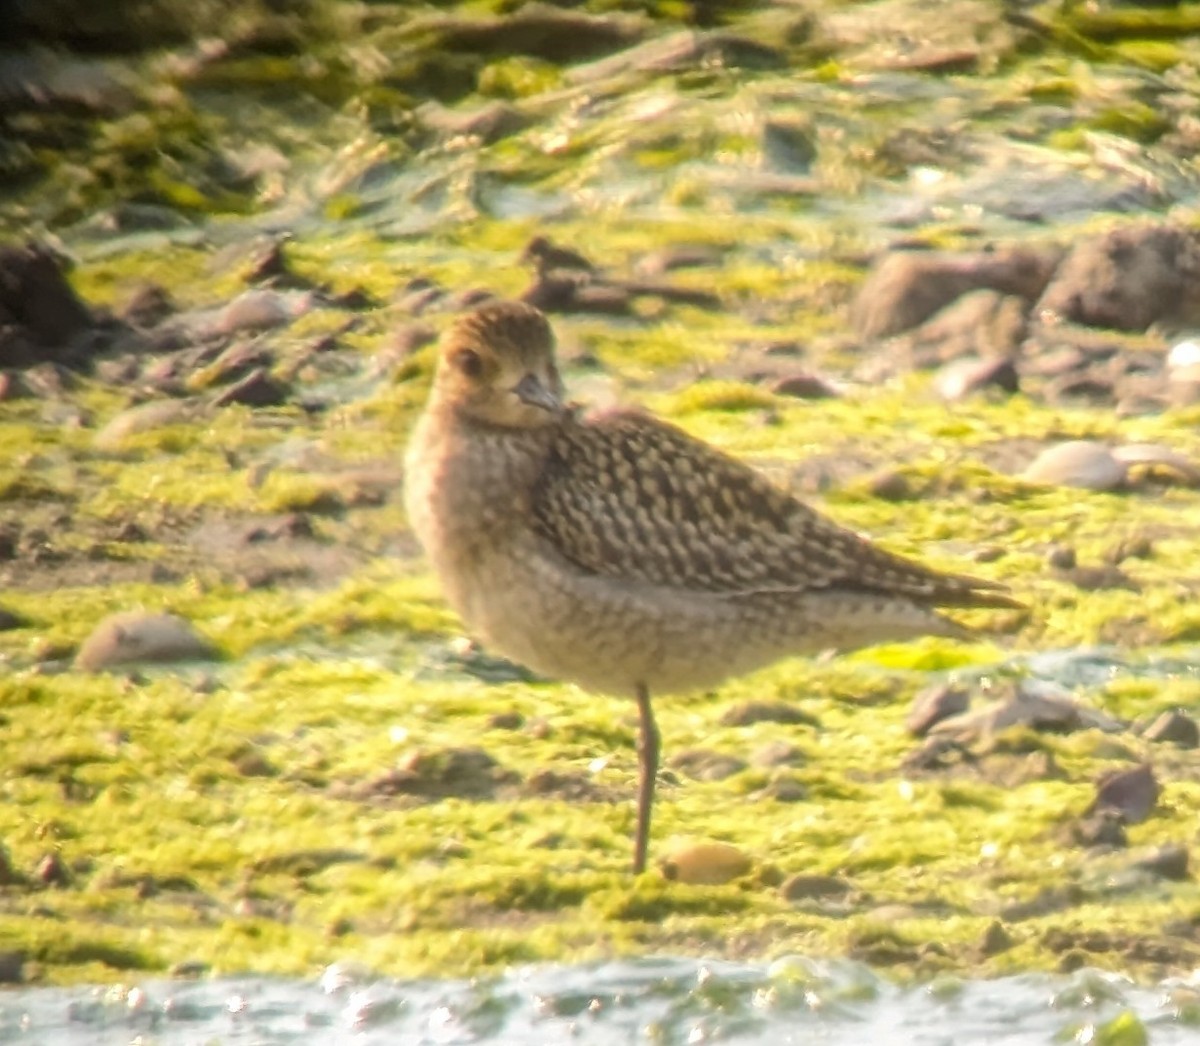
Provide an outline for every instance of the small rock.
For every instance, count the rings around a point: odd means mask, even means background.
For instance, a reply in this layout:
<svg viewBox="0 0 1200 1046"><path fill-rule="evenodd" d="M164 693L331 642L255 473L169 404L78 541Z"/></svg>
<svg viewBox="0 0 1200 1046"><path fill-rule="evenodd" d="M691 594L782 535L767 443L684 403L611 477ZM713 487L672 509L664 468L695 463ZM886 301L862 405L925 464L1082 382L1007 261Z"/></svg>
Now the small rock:
<svg viewBox="0 0 1200 1046"><path fill-rule="evenodd" d="M254 407L278 406L286 402L290 391L287 385L275 378L264 368L259 367L253 370L240 380L229 386L216 395L212 401L214 406L220 407L236 404Z"/></svg>
<svg viewBox="0 0 1200 1046"><path fill-rule="evenodd" d="M751 758L752 764L759 767L770 768L802 765L808 761L804 752L796 746L782 739L777 739L768 742L754 752Z"/></svg>
<svg viewBox="0 0 1200 1046"><path fill-rule="evenodd" d="M1183 881L1189 879L1189 852L1186 846L1172 843L1163 845L1140 857L1133 862L1133 867L1170 881Z"/></svg>
<svg viewBox="0 0 1200 1046"><path fill-rule="evenodd" d="M1113 734L1124 728L1123 723L1073 699L1071 695L1053 685L1026 680L1013 687L1007 695L974 712L969 712L941 720L930 730L931 735L953 738L960 743L969 743L978 739L991 737L1014 726L1025 726L1038 731L1064 733L1087 728L1096 728Z"/></svg>
<svg viewBox="0 0 1200 1046"><path fill-rule="evenodd" d="M940 721L967 711L970 703L970 695L964 688L943 684L939 684L921 691L915 696L912 707L906 721L906 727L911 734L918 737L923 737Z"/></svg>
<svg viewBox="0 0 1200 1046"><path fill-rule="evenodd" d="M205 975L210 969L209 964L200 960L182 960L169 967L168 972L170 977L182 979L195 979Z"/></svg>
<svg viewBox="0 0 1200 1046"><path fill-rule="evenodd" d="M887 501L895 502L913 499L915 493L911 483L908 478L903 472L895 470L888 470L877 474L871 478L868 485L871 496Z"/></svg>
<svg viewBox="0 0 1200 1046"><path fill-rule="evenodd" d="M787 901L813 900L843 897L854 889L852 884L846 880L839 877L814 874L796 874L787 879L780 888L780 895Z"/></svg>
<svg viewBox="0 0 1200 1046"><path fill-rule="evenodd" d="M13 630L25 627L29 624L28 620L16 612L0 606L0 632Z"/></svg>
<svg viewBox="0 0 1200 1046"><path fill-rule="evenodd" d="M980 942L979 951L983 956L988 957L1007 951L1016 943L1000 921L995 920L986 929Z"/></svg>
<svg viewBox="0 0 1200 1046"><path fill-rule="evenodd" d="M934 378L934 387L941 397L950 402L955 402L990 388L994 388L1010 394L1019 392L1019 379L1016 367L1011 359L1001 357L988 359L965 359L952 362L943 367Z"/></svg>
<svg viewBox="0 0 1200 1046"><path fill-rule="evenodd" d="M1169 710L1163 712L1145 731L1143 735L1147 740L1158 742L1170 742L1181 748L1192 749L1200 746L1200 730L1194 718L1179 710Z"/></svg>
<svg viewBox="0 0 1200 1046"><path fill-rule="evenodd" d="M1068 545L1054 545L1047 554L1047 563L1052 569L1061 570L1073 570L1077 564L1077 557L1076 550Z"/></svg>
<svg viewBox="0 0 1200 1046"><path fill-rule="evenodd" d="M1144 764L1131 769L1112 772L1103 776L1097 785L1097 794L1088 812L1103 809L1112 809L1120 814L1125 824L1137 824L1146 820L1155 807L1160 791L1160 787L1150 766Z"/></svg>
<svg viewBox="0 0 1200 1046"><path fill-rule="evenodd" d="M257 289L244 292L227 304L218 315L215 325L220 332L228 334L240 331L253 331L270 329L289 324L302 309L285 295L272 290Z"/></svg>
<svg viewBox="0 0 1200 1046"><path fill-rule="evenodd" d="M0 952L0 983L9 984L21 984L24 980L24 965L26 958L26 953L19 950L5 950Z"/></svg>
<svg viewBox="0 0 1200 1046"><path fill-rule="evenodd" d="M524 726L525 717L516 710L496 713L490 716L487 722L488 729L507 730L517 730Z"/></svg>
<svg viewBox="0 0 1200 1046"><path fill-rule="evenodd" d="M123 320L134 327L147 328L155 326L177 310L177 306L169 292L160 285L153 283L144 283L137 288L116 314Z"/></svg>
<svg viewBox="0 0 1200 1046"><path fill-rule="evenodd" d="M1030 301L1041 296L1061 256L1057 250L1015 248L966 254L935 251L896 251L882 257L862 285L852 310L852 319L861 336L873 339L885 337L915 327L961 296L973 290L988 289Z"/></svg>
<svg viewBox="0 0 1200 1046"><path fill-rule="evenodd" d="M792 775L778 773L773 776L771 780L757 795L762 798L784 803L804 802L808 797L808 790L804 783Z"/></svg>
<svg viewBox="0 0 1200 1046"><path fill-rule="evenodd" d="M1124 485L1127 477L1127 466L1117 459L1110 448L1098 441L1076 440L1054 445L1041 452L1022 474L1022 478L1031 483L1076 487L1097 490L1114 490Z"/></svg>
<svg viewBox="0 0 1200 1046"><path fill-rule="evenodd" d="M44 855L39 861L35 871L35 879L47 886L58 886L65 885L71 880L68 870L57 853L52 852Z"/></svg>
<svg viewBox="0 0 1200 1046"><path fill-rule="evenodd" d="M589 274L596 273L596 266L580 253L570 248L556 244L546 237L539 235L532 238L526 245L519 259L523 263L532 264L540 274L552 270L574 270Z"/></svg>
<svg viewBox="0 0 1200 1046"><path fill-rule="evenodd" d="M819 726L818 721L792 703L781 701L756 701L752 700L738 703L726 711L720 718L720 724L724 726L742 727L764 722L794 725Z"/></svg>
<svg viewBox="0 0 1200 1046"><path fill-rule="evenodd" d="M1039 316L1109 329L1142 332L1155 322L1168 321L1186 324L1200 318L1200 297L1196 289L1196 275L1200 268L1200 238L1194 229L1157 224L1119 227L1079 241L1061 263L1036 307Z"/></svg>
<svg viewBox="0 0 1200 1046"><path fill-rule="evenodd" d="M721 885L746 874L752 867L751 859L735 845L719 842L684 844L670 851L659 863L663 875L666 879L694 885Z"/></svg>
<svg viewBox="0 0 1200 1046"><path fill-rule="evenodd" d="M839 395L838 391L829 381L818 375L806 372L797 372L779 378L770 389L774 394L803 399L819 399L834 398Z"/></svg>
<svg viewBox="0 0 1200 1046"><path fill-rule="evenodd" d="M84 642L75 659L75 667L85 671L96 671L117 665L148 661L161 662L192 660L212 660L218 656L214 647L196 632L190 622L174 614L130 611L111 615L100 622Z"/></svg>

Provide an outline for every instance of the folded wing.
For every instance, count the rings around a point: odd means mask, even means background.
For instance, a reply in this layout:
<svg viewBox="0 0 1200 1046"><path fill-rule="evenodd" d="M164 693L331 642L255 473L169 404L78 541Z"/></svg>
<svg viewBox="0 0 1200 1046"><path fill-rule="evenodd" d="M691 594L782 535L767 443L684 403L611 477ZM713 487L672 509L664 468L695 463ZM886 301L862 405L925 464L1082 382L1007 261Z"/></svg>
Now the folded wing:
<svg viewBox="0 0 1200 1046"><path fill-rule="evenodd" d="M568 424L555 444L531 505L538 530L561 554L587 572L690 590L737 595L771 592L830 590L877 592L910 598L919 605L1019 607L1000 584L967 576L941 573L885 551L823 517L746 466L656 419L632 412L616 412Z"/></svg>

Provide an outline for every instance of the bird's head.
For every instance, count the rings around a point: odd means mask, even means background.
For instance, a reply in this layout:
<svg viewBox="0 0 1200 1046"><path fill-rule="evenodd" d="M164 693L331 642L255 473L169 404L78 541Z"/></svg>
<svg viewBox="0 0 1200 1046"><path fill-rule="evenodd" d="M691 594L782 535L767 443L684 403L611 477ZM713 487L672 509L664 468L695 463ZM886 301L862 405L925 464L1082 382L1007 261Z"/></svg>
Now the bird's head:
<svg viewBox="0 0 1200 1046"><path fill-rule="evenodd" d="M555 423L565 411L563 387L555 364L553 333L544 315L532 306L516 301L489 302L458 319L441 339L434 392L439 403L465 418L502 428L533 429Z"/></svg>

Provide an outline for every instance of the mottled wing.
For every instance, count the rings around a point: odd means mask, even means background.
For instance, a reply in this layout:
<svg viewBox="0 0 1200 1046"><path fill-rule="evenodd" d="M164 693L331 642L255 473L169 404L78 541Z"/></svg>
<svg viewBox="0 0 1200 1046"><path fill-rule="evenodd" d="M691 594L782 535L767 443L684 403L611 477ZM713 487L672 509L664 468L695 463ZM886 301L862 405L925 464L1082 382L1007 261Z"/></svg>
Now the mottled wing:
<svg viewBox="0 0 1200 1046"><path fill-rule="evenodd" d="M533 510L537 529L570 561L592 573L688 589L732 594L833 589L887 592L933 606L1020 606L992 582L934 571L885 551L824 518L740 462L651 417L629 412L615 412L567 425L553 447L543 476L534 493Z"/></svg>

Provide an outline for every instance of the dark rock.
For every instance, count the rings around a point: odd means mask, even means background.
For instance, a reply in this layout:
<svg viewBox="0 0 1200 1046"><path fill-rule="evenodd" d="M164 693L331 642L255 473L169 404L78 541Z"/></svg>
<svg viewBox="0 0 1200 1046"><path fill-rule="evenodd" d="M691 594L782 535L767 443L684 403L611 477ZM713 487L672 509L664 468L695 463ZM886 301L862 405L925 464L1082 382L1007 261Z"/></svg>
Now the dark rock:
<svg viewBox="0 0 1200 1046"><path fill-rule="evenodd" d="M434 49L508 57L515 54L529 55L559 64L576 62L629 47L639 41L648 29L647 19L623 14L595 16L540 2L523 4L515 13L488 18L465 18L455 15L439 15L409 24L410 34L430 37Z"/></svg>
<svg viewBox="0 0 1200 1046"><path fill-rule="evenodd" d="M160 285L153 283L144 283L137 287L117 313L119 318L134 327L145 328L156 326L177 310L177 305L168 291Z"/></svg>
<svg viewBox="0 0 1200 1046"><path fill-rule="evenodd" d="M546 312L559 313L583 312L613 315L627 315L631 314L632 300L631 295L623 289L610 284L592 282L583 274L576 275L559 269L539 275L535 282L520 296L522 300Z"/></svg>
<svg viewBox="0 0 1200 1046"><path fill-rule="evenodd" d="M727 710L720 718L721 725L740 727L766 722L796 725L818 726L819 722L794 704L783 701L752 701L738 703Z"/></svg>
<svg viewBox="0 0 1200 1046"><path fill-rule="evenodd" d="M525 725L525 716L516 710L511 711L495 713L488 718L487 725L489 729L506 730L517 730Z"/></svg>
<svg viewBox="0 0 1200 1046"><path fill-rule="evenodd" d="M939 684L921 691L915 696L912 707L906 721L906 727L911 734L918 737L924 737L931 728L943 719L966 712L970 703L970 695L964 688L943 684Z"/></svg>
<svg viewBox="0 0 1200 1046"><path fill-rule="evenodd" d="M260 342L252 341L237 341L232 344L205 367L202 377L204 385L226 384L238 381L250 374L257 369L268 368L274 363L274 354L270 348Z"/></svg>
<svg viewBox="0 0 1200 1046"><path fill-rule="evenodd" d="M798 874L790 877L781 885L780 894L786 901L793 901L837 898L847 896L854 888L851 883L841 877L812 874Z"/></svg>
<svg viewBox="0 0 1200 1046"><path fill-rule="evenodd" d="M63 359L70 341L90 326L92 318L87 308L74 292L66 280L58 259L49 251L34 242L24 246L0 248L0 312L22 327L34 341L47 350L51 359Z"/></svg>
<svg viewBox="0 0 1200 1046"><path fill-rule="evenodd" d="M795 372L779 378L771 388L772 393L802 399L816 399L835 398L840 394L830 382L818 375L806 372Z"/></svg>
<svg viewBox="0 0 1200 1046"><path fill-rule="evenodd" d="M979 945L980 954L986 958L1006 951L1013 947L1015 942L1002 923L997 920L991 923L985 931Z"/></svg>
<svg viewBox="0 0 1200 1046"><path fill-rule="evenodd" d="M793 173L807 174L817 158L817 147L814 137L811 121L776 117L767 119L762 128L761 145L764 162L770 169Z"/></svg>
<svg viewBox="0 0 1200 1046"><path fill-rule="evenodd" d="M35 872L35 879L46 886L62 886L68 884L71 878L69 871L57 853L52 852L44 855L38 862Z"/></svg>
<svg viewBox="0 0 1200 1046"><path fill-rule="evenodd" d="M28 620L15 612L0 606L0 632L12 630L25 627L29 624Z"/></svg>
<svg viewBox="0 0 1200 1046"><path fill-rule="evenodd" d="M520 256L519 261L533 265L539 273L557 270L574 270L591 275L597 271L595 265L580 253L570 248L556 244L546 237L540 235L534 237L527 243Z"/></svg>
<svg viewBox="0 0 1200 1046"><path fill-rule="evenodd" d="M18 984L24 982L24 965L26 958L26 953L19 950L5 950L0 952L0 983L9 984Z"/></svg>
<svg viewBox="0 0 1200 1046"><path fill-rule="evenodd" d="M1160 787L1150 766L1144 764L1133 768L1104 774L1097 785L1097 794L1087 813L1099 810L1110 809L1119 813L1125 824L1136 824L1145 821L1153 811L1160 793Z"/></svg>
<svg viewBox="0 0 1200 1046"><path fill-rule="evenodd" d="M1096 566L1080 566L1067 572L1067 579L1082 591L1096 591L1120 589L1136 592L1140 591L1140 586L1118 567L1111 565L1100 565Z"/></svg>
<svg viewBox="0 0 1200 1046"><path fill-rule="evenodd" d="M954 402L989 389L995 389L1010 394L1019 392L1019 378L1015 364L1010 358L994 357L989 359L961 359L946 365L934 378L935 388L944 399Z"/></svg>
<svg viewBox="0 0 1200 1046"><path fill-rule="evenodd" d="M802 802L808 799L808 790L802 781L789 774L776 774L768 784L758 793L759 797L785 803Z"/></svg>
<svg viewBox="0 0 1200 1046"><path fill-rule="evenodd" d="M1181 748L1192 749L1200 746L1200 728L1193 717L1182 711L1176 709L1163 712L1145 731L1143 735L1147 740L1158 742L1170 742Z"/></svg>
<svg viewBox="0 0 1200 1046"><path fill-rule="evenodd" d="M915 492L911 482L905 473L897 470L886 470L871 477L868 483L868 488L871 496L887 501L905 501L914 498Z"/></svg>
<svg viewBox="0 0 1200 1046"><path fill-rule="evenodd" d="M1017 247L973 254L926 251L901 251L885 255L868 276L854 304L852 318L860 335L873 340L913 328L956 299L972 290L989 289L1030 301L1036 300L1046 287L1060 257L1058 251Z"/></svg>
<svg viewBox="0 0 1200 1046"><path fill-rule="evenodd" d="M1076 245L1062 263L1037 305L1038 314L1051 314L1073 322L1117 330L1142 331L1157 322L1167 321L1192 326L1200 319L1200 237L1194 229L1161 225L1115 228Z"/></svg>
<svg viewBox="0 0 1200 1046"><path fill-rule="evenodd" d="M236 404L254 407L278 406L286 402L290 391L286 385L273 377L266 369L260 367L253 370L240 380L224 389L213 398L213 405L220 407Z"/></svg>
<svg viewBox="0 0 1200 1046"><path fill-rule="evenodd" d="M1077 556L1076 551L1072 546L1059 544L1051 547L1046 556L1047 565L1053 569L1066 571L1073 570L1077 564Z"/></svg>

